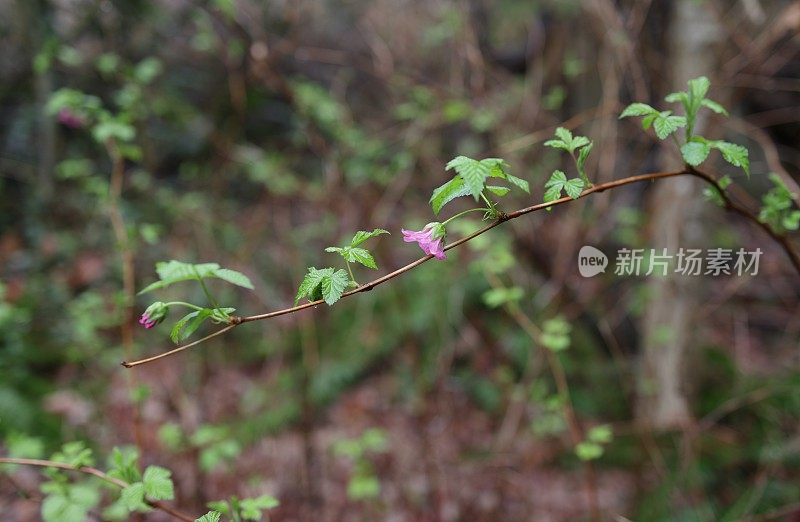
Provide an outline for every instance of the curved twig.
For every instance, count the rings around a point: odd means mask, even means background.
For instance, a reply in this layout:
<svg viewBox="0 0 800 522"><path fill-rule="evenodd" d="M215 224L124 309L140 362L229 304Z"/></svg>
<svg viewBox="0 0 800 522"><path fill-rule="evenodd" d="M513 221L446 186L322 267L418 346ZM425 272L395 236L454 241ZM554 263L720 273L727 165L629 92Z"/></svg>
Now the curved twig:
<svg viewBox="0 0 800 522"><path fill-rule="evenodd" d="M652 181L658 179L687 175L698 177L716 189L725 203L725 208L746 218L761 228L783 248L796 270L800 275L800 254L793 248L786 235L776 233L766 224L758 220L757 216L742 206L731 200L713 176L687 165L683 170L641 174L605 183L595 185L583 191L578 199L583 199L587 195L642 181ZM199 340L155 356L131 362L121 362L124 367L129 368L157 360L177 353L226 332L240 324L267 319L294 313L323 304L325 300L316 300L296 306L266 313L249 316L232 316L228 326ZM445 246L443 250L449 250L463 244L505 222L536 211L575 201L570 197L566 196L557 200L530 206L507 214L503 213L497 220L466 236ZM428 255L393 271L381 277L342 294L341 299L363 292L369 291L381 284L403 274L432 259L434 255Z"/></svg>
<svg viewBox="0 0 800 522"><path fill-rule="evenodd" d="M123 489L131 485L127 482L110 476L98 469L88 466L76 467L66 463L46 460L21 458L0 457L0 464L10 464L62 469L92 475L120 488ZM145 502L152 507L168 514L177 519L188 522L193 522L196 518L181 512L160 501L151 501L145 499Z"/></svg>

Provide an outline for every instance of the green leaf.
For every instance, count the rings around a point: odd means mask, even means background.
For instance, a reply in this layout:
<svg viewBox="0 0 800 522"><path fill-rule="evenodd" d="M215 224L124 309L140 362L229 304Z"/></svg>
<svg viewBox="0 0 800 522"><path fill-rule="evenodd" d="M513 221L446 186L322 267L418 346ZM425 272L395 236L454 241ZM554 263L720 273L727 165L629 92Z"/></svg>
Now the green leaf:
<svg viewBox="0 0 800 522"><path fill-rule="evenodd" d="M136 482L124 488L121 493L120 502L124 505L131 511L145 511L149 509L148 506L144 503L145 495L145 490L143 482Z"/></svg>
<svg viewBox="0 0 800 522"><path fill-rule="evenodd" d="M262 516L262 511L275 508L280 504L278 500L269 495L264 495L254 498L245 498L240 501L240 515L246 520L261 520Z"/></svg>
<svg viewBox="0 0 800 522"><path fill-rule="evenodd" d="M541 334L539 340L544 347L552 351L562 351L568 348L570 344L570 336L571 326L566 320L561 317L555 317L544 322Z"/></svg>
<svg viewBox="0 0 800 522"><path fill-rule="evenodd" d="M569 143L566 143L561 140L552 139L544 142L544 146L560 149L565 151L570 152L570 148Z"/></svg>
<svg viewBox="0 0 800 522"><path fill-rule="evenodd" d="M545 185L546 191L544 195L544 201L548 202L560 199L562 190L566 192L568 196L577 199L584 188L584 183L582 179L578 178L567 179L565 174L559 170L555 170Z"/></svg>
<svg viewBox="0 0 800 522"><path fill-rule="evenodd" d="M558 127L555 131L555 135L565 144L569 145L573 142L572 132L567 129L562 127Z"/></svg>
<svg viewBox="0 0 800 522"><path fill-rule="evenodd" d="M729 115L728 111L720 104L712 100L708 99L704 99L701 101L701 105L706 107L718 114L721 114L727 116Z"/></svg>
<svg viewBox="0 0 800 522"><path fill-rule="evenodd" d="M89 510L99 504L101 496L99 492L94 486L87 484L72 484L59 492L50 494L43 501L41 509L42 519L46 522L84 522L87 518Z"/></svg>
<svg viewBox="0 0 800 522"><path fill-rule="evenodd" d="M171 340L176 344L181 342L189 337L201 326L204 321L213 315L213 309L204 308L204 309L188 313L175 324L172 329L170 335Z"/></svg>
<svg viewBox="0 0 800 522"><path fill-rule="evenodd" d="M326 274L322 279L320 284L323 298L328 305L332 305L339 300L350 282L349 274L344 270L340 269L330 274Z"/></svg>
<svg viewBox="0 0 800 522"><path fill-rule="evenodd" d="M681 147L681 151L683 158L689 165L696 166L700 165L707 157L712 147L706 142L691 141L693 142L686 143Z"/></svg>
<svg viewBox="0 0 800 522"><path fill-rule="evenodd" d="M333 273L334 269L330 268L319 270L313 267L310 267L299 287L298 292L295 298L295 306L299 301L299 300L305 297L310 300L314 300L313 298L315 291L325 276Z"/></svg>
<svg viewBox="0 0 800 522"><path fill-rule="evenodd" d="M446 166L446 170L455 169L464 181L465 186L477 202L483 189L486 180L489 176L494 163L489 164L463 156L458 156L449 162Z"/></svg>
<svg viewBox="0 0 800 522"><path fill-rule="evenodd" d="M575 449L575 452L579 459L585 461L594 460L599 458L603 455L604 451L602 446L593 442L584 441L578 444Z"/></svg>
<svg viewBox="0 0 800 522"><path fill-rule="evenodd" d="M221 513L215 511L210 511L199 518L195 519L195 522L220 522Z"/></svg>
<svg viewBox="0 0 800 522"><path fill-rule="evenodd" d="M94 462L93 454L91 449L87 448L83 441L73 441L63 444L60 450L52 455L50 460L65 463L73 467L77 468L85 466L92 466Z"/></svg>
<svg viewBox="0 0 800 522"><path fill-rule="evenodd" d="M171 478L171 472L164 468L157 466L148 466L144 472L142 481L144 488L144 494L149 498L155 500L172 500L174 497L174 487Z"/></svg>
<svg viewBox="0 0 800 522"><path fill-rule="evenodd" d="M141 294L166 287L179 282L194 280L198 280L198 278L218 278L242 287L253 289L253 285L245 275L229 269L222 268L216 263L209 263L193 264L172 260L168 262L160 262L156 264L156 271L160 280L147 286L137 294Z"/></svg>
<svg viewBox="0 0 800 522"><path fill-rule="evenodd" d="M593 147L593 143L588 141L588 144L580 150L578 158L576 162L577 168L582 177L585 177L585 164L590 153Z"/></svg>
<svg viewBox="0 0 800 522"><path fill-rule="evenodd" d="M577 150L577 149L585 146L589 144L590 140L586 137L582 136L576 136L573 140L570 147L571 151Z"/></svg>
<svg viewBox="0 0 800 522"><path fill-rule="evenodd" d="M708 92L710 86L710 82L707 77L701 76L697 78L687 81L689 89L688 91L695 104L699 104L705 97Z"/></svg>
<svg viewBox="0 0 800 522"><path fill-rule="evenodd" d="M374 258L368 250L361 248L352 248L347 250L348 256L344 258L351 262L357 262L369 268L378 269Z"/></svg>
<svg viewBox="0 0 800 522"><path fill-rule="evenodd" d="M338 247L334 247L330 246L325 248L325 252L334 253L339 253L341 254L344 250L344 248Z"/></svg>
<svg viewBox="0 0 800 522"><path fill-rule="evenodd" d="M213 276L235 285L252 290L255 289L249 278L240 272L224 268L215 269Z"/></svg>
<svg viewBox="0 0 800 522"><path fill-rule="evenodd" d="M516 186L524 191L529 194L530 190L528 181L517 177L510 174L506 173L505 179L510 183Z"/></svg>
<svg viewBox="0 0 800 522"><path fill-rule="evenodd" d="M574 199L578 199L580 196L584 188L584 181L579 178L573 178L564 183L564 189L568 196Z"/></svg>
<svg viewBox="0 0 800 522"><path fill-rule="evenodd" d="M516 286L509 288L493 288L485 292L482 296L483 301L489 308L496 308L507 303L520 300L524 296L524 292L522 288Z"/></svg>
<svg viewBox="0 0 800 522"><path fill-rule="evenodd" d="M654 129L658 137L663 140L680 128L686 126L686 117L672 115L670 111L662 111L655 119L653 123Z"/></svg>
<svg viewBox="0 0 800 522"><path fill-rule="evenodd" d="M129 483L137 482L141 480L141 475L138 468L138 463L139 455L137 449L133 447L114 447L109 457L109 469L107 473L111 477L119 479Z"/></svg>
<svg viewBox="0 0 800 522"><path fill-rule="evenodd" d="M370 232L368 231L359 231L356 233L351 241L351 247L355 247L359 245L370 238L378 236L384 234L390 234L387 230L376 228Z"/></svg>
<svg viewBox="0 0 800 522"><path fill-rule="evenodd" d="M458 197L465 196L470 194L470 190L465 184L463 178L457 174L454 178L434 190L430 200L431 207L437 216L442 208L449 202Z"/></svg>
<svg viewBox="0 0 800 522"><path fill-rule="evenodd" d="M675 92L670 94L665 97L665 101L669 103L680 103L684 105L688 105L688 95L685 91Z"/></svg>
<svg viewBox="0 0 800 522"><path fill-rule="evenodd" d="M626 107L620 115L618 119L635 116L645 116L658 113L658 111L652 107L644 103L635 102L631 104Z"/></svg>
<svg viewBox="0 0 800 522"><path fill-rule="evenodd" d="M613 432L611 426L606 424L595 426L588 431L587 438L592 442L600 444L607 444L611 442L613 438Z"/></svg>
<svg viewBox="0 0 800 522"><path fill-rule="evenodd" d="M710 145L720 151L724 159L729 163L734 166L742 168L748 177L750 173L749 166L749 155L748 151L745 147L735 144L723 141L714 141L710 143Z"/></svg>
<svg viewBox="0 0 800 522"><path fill-rule="evenodd" d="M650 114L643 117L641 123L643 130L647 130L651 127L654 120L658 117L659 113L655 112L657 113Z"/></svg>
<svg viewBox="0 0 800 522"><path fill-rule="evenodd" d="M510 189L506 187L498 186L491 186L487 185L486 188L488 191L501 197L506 195L506 194L510 192Z"/></svg>

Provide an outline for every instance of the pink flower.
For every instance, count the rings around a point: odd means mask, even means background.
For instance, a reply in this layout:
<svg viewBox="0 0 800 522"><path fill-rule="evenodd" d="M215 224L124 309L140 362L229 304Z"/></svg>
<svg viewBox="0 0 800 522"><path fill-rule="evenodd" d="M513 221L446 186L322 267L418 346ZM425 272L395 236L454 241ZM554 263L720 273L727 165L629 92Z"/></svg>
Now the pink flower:
<svg viewBox="0 0 800 522"><path fill-rule="evenodd" d="M164 302L155 302L148 307L139 319L139 323L147 329L152 328L163 321L166 317L169 308Z"/></svg>
<svg viewBox="0 0 800 522"><path fill-rule="evenodd" d="M86 124L85 120L82 116L75 112L67 108L62 108L59 112L57 118L58 122L67 127L74 129L81 128Z"/></svg>
<svg viewBox="0 0 800 522"><path fill-rule="evenodd" d="M405 242L416 242L426 255L432 255L441 260L447 259L444 250L444 239L446 232L444 226L440 223L434 222L428 224L420 231L414 231L402 229Z"/></svg>

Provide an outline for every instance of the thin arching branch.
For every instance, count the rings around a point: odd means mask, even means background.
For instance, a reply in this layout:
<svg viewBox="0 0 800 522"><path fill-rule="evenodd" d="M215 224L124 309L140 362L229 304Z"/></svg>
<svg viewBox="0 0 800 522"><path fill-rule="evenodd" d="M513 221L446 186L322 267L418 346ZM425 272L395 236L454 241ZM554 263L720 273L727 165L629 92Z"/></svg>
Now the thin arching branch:
<svg viewBox="0 0 800 522"><path fill-rule="evenodd" d="M122 489L127 488L130 484L122 480L108 475L99 469L87 466L77 467L66 463L54 461L35 459L0 457L0 464L11 464L60 469L82 473L94 476ZM149 506L166 513L179 520L189 522L193 522L196 518L181 512L165 503L160 501L152 501L144 499Z"/></svg>
<svg viewBox="0 0 800 522"><path fill-rule="evenodd" d="M688 165L683 170L641 174L605 183L595 185L583 191L578 200L588 195L643 181L653 181L659 179L687 175L698 177L716 189L723 201L725 208L744 217L762 229L776 242L782 247L796 270L800 275L800 255L794 248L786 235L777 233L765 223L761 222L755 214L732 200L720 186L714 176L698 170ZM209 339L222 334L243 323L269 319L294 313L323 304L325 300L316 300L296 306L266 313L249 316L234 316L230 318L230 324L204 338L155 356L135 361L126 361L121 364L129 368L154 361L175 354ZM533 212L576 201L572 198L567 196L550 202L536 204L507 214L503 213L497 220L466 236L445 246L444 250L453 249L498 226L505 222ZM381 277L342 294L341 299L371 290L377 286L403 274L434 258L434 255L428 255L393 271Z"/></svg>

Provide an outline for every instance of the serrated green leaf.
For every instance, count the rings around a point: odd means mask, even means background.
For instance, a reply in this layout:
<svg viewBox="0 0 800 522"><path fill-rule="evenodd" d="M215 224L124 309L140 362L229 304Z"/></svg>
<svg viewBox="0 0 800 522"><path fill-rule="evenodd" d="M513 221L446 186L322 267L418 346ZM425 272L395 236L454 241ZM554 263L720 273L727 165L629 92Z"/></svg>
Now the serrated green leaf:
<svg viewBox="0 0 800 522"><path fill-rule="evenodd" d="M724 159L729 163L734 166L742 168L749 177L750 172L749 169L749 152L745 147L735 144L723 141L715 141L710 143L712 147L720 151Z"/></svg>
<svg viewBox="0 0 800 522"><path fill-rule="evenodd" d="M593 142L589 141L584 147L580 149L577 161L576 162L577 168L582 177L585 177L585 164L590 153L593 147Z"/></svg>
<svg viewBox="0 0 800 522"><path fill-rule="evenodd" d="M489 191L501 197L506 195L510 190L509 188L500 186L491 186L487 185L486 188Z"/></svg>
<svg viewBox="0 0 800 522"><path fill-rule="evenodd" d="M361 248L352 248L348 250L348 255L345 259L350 262L357 262L369 268L377 269L377 265L374 258L368 250Z"/></svg>
<svg viewBox="0 0 800 522"><path fill-rule="evenodd" d="M516 186L524 191L530 195L530 189L528 181L525 180L507 173L505 179L510 183Z"/></svg>
<svg viewBox="0 0 800 522"><path fill-rule="evenodd" d="M635 102L631 104L626 107L620 115L618 119L635 116L645 116L658 113L658 111L652 107L644 103Z"/></svg>
<svg viewBox="0 0 800 522"><path fill-rule="evenodd" d="M490 170L487 166L482 164L479 161L474 160L456 168L460 175L464 181L465 187L469 189L469 192L477 202L483 189L486 180L489 176Z"/></svg>
<svg viewBox="0 0 800 522"><path fill-rule="evenodd" d="M551 176L545 184L545 188L555 186L562 187L567 180L565 173L559 170L555 170L551 175Z"/></svg>
<svg viewBox="0 0 800 522"><path fill-rule="evenodd" d="M671 93L665 97L665 101L669 103L680 103L684 104L688 103L688 94L683 91Z"/></svg>
<svg viewBox="0 0 800 522"><path fill-rule="evenodd" d="M555 131L555 135L565 144L569 147L572 142L573 138L571 131L567 129L562 127L558 127Z"/></svg>
<svg viewBox="0 0 800 522"><path fill-rule="evenodd" d="M136 482L124 488L121 493L120 498L121 503L125 505L130 511L135 511L146 510L148 506L144 503L145 493L144 484L141 482Z"/></svg>
<svg viewBox="0 0 800 522"><path fill-rule="evenodd" d="M313 267L310 267L299 287L298 292L295 298L295 306L302 298L306 297L310 300L314 300L313 297L316 290L325 276L333 273L333 268L328 268L321 270L319 270Z"/></svg>
<svg viewBox="0 0 800 522"><path fill-rule="evenodd" d="M171 478L171 472L167 469L157 466L148 466L143 474L142 483L144 487L144 493L147 498L154 500L172 500L174 497L174 487Z"/></svg>
<svg viewBox="0 0 800 522"><path fill-rule="evenodd" d="M693 99L695 104L699 104L701 100L703 100L708 92L710 86L710 82L707 77L701 76L697 78L687 81L689 89L688 92Z"/></svg>
<svg viewBox="0 0 800 522"><path fill-rule="evenodd" d="M544 146L554 148L560 149L568 152L570 151L570 147L568 143L566 143L561 140L553 139L544 142Z"/></svg>
<svg viewBox="0 0 800 522"><path fill-rule="evenodd" d="M252 290L255 288L249 278L240 272L225 268L220 268L214 271L213 276L235 285Z"/></svg>
<svg viewBox="0 0 800 522"><path fill-rule="evenodd" d="M195 519L195 522L220 522L221 513L215 511L210 511L199 518Z"/></svg>
<svg viewBox="0 0 800 522"><path fill-rule="evenodd" d="M280 504L278 500L269 495L263 495L255 498L245 498L240 501L240 510L242 518L246 520L261 520L262 516L262 511L275 508Z"/></svg>
<svg viewBox="0 0 800 522"><path fill-rule="evenodd" d="M691 141L693 142L686 143L681 147L681 151L684 161L690 165L697 166L701 164L707 157L710 152L711 148L709 144L704 142Z"/></svg>
<svg viewBox="0 0 800 522"><path fill-rule="evenodd" d="M721 114L727 116L729 115L728 111L720 104L712 100L706 98L701 101L701 105L706 107L718 114Z"/></svg>
<svg viewBox="0 0 800 522"><path fill-rule="evenodd" d="M339 300L350 282L349 274L344 269L340 269L330 274L326 274L322 279L320 285L323 299L330 306Z"/></svg>
<svg viewBox="0 0 800 522"><path fill-rule="evenodd" d="M680 128L686 126L686 117L672 115L670 111L663 111L657 116L653 122L653 126L657 136L663 140Z"/></svg>
<svg viewBox="0 0 800 522"><path fill-rule="evenodd" d="M573 140L571 144L570 149L573 151L589 144L590 140L584 136L576 136Z"/></svg>
<svg viewBox="0 0 800 522"><path fill-rule="evenodd" d="M189 321L196 317L200 314L200 311L194 311L189 313L188 313L176 322L171 331L170 336L171 340L176 344L180 342L189 335L183 335L184 328L185 328Z"/></svg>
<svg viewBox="0 0 800 522"><path fill-rule="evenodd" d="M168 262L160 262L156 264L156 270L160 280L149 285L137 293L142 294L155 290L163 288L179 282L194 280L201 278L218 278L244 288L253 289L253 285L245 275L233 270L222 268L216 263L207 263L193 264L172 260Z"/></svg>
<svg viewBox="0 0 800 522"><path fill-rule="evenodd" d="M111 477L119 479L129 483L137 482L141 480L141 475L138 468L138 461L139 455L137 449L133 447L114 447L109 457L109 469L106 473Z"/></svg>
<svg viewBox="0 0 800 522"><path fill-rule="evenodd" d="M578 178L573 178L564 183L564 189L568 196L574 199L578 199L580 196L584 188L584 183L582 179Z"/></svg>
<svg viewBox="0 0 800 522"><path fill-rule="evenodd" d="M430 200L431 208L437 216L442 208L449 202L458 197L465 196L470 194L470 190L465 184L463 179L460 175L456 175L453 179L434 190Z"/></svg>
<svg viewBox="0 0 800 522"><path fill-rule="evenodd" d="M658 113L657 112L652 114L647 115L642 118L641 123L643 130L648 130L652 125L654 120L658 117Z"/></svg>
<svg viewBox="0 0 800 522"><path fill-rule="evenodd" d="M391 234L387 230L376 228L371 231L359 231L356 233L351 241L351 247L355 247L359 245L370 238L378 236L384 234Z"/></svg>

